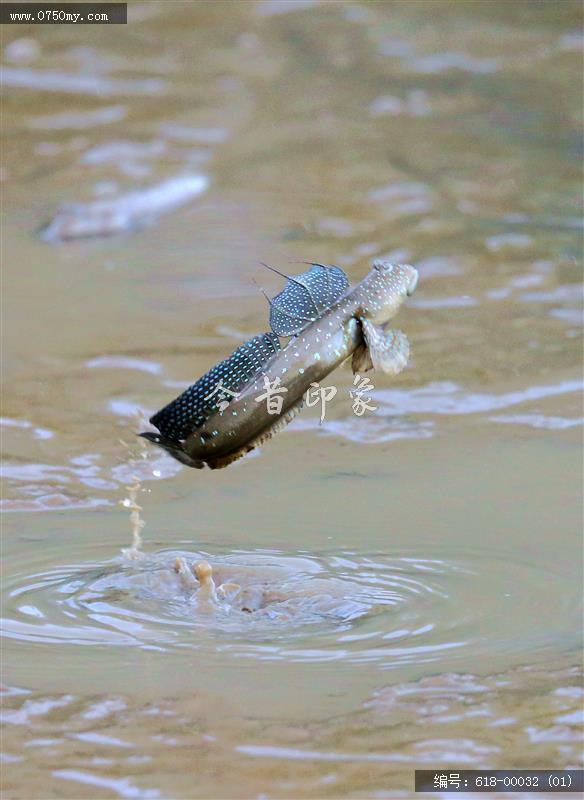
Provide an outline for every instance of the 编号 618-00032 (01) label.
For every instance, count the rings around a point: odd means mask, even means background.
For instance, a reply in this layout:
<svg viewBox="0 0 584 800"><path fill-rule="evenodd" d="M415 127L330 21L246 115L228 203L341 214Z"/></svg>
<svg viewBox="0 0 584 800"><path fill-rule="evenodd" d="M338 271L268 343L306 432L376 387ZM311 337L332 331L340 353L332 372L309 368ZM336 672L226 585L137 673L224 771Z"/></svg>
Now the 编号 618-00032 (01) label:
<svg viewBox="0 0 584 800"><path fill-rule="evenodd" d="M554 770L550 769L536 770L415 770L415 792L502 792L584 792L584 770L580 769Z"/></svg>

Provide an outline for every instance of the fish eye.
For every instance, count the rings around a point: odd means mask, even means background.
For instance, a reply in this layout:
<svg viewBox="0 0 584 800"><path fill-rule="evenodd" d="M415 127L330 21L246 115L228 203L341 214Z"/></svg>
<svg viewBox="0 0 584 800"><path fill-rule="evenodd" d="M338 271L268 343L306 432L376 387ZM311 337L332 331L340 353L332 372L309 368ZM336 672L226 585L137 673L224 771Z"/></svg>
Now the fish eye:
<svg viewBox="0 0 584 800"><path fill-rule="evenodd" d="M373 268L378 271L382 271L390 273L394 270L394 265L388 262L378 260L373 262Z"/></svg>

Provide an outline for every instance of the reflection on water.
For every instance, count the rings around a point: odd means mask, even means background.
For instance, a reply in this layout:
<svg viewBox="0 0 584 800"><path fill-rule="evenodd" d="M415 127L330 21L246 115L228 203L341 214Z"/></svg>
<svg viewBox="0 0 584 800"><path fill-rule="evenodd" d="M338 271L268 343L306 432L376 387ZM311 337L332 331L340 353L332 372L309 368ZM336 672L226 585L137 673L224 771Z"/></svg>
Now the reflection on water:
<svg viewBox="0 0 584 800"><path fill-rule="evenodd" d="M42 232L42 237L47 243L94 236L103 236L128 232L153 222L162 214L167 213L183 205L203 192L208 186L208 179L200 174L173 178L159 184L110 199L97 200L90 203L64 205L56 216ZM125 160L124 151L115 153L115 159ZM85 163L99 163L101 159L90 159L86 156Z"/></svg>
<svg viewBox="0 0 584 800"><path fill-rule="evenodd" d="M128 26L6 26L3 42L2 168L6 386L1 424L4 483L4 516L3 652L7 730L3 741L6 797L409 797L414 766L575 766L582 671L575 669L581 626L581 264L581 5L575 2L388 3L249 0L230 3L131 3ZM282 266L308 259L340 264L356 283L375 257L411 262L420 270L420 288L398 317L412 344L411 366L393 381L373 374L375 411L358 419L351 411L352 375L342 368L329 378L339 389L321 425L318 409L308 409L264 450L221 473L194 475L168 457L133 443L136 414L159 408L242 341L266 327L267 311L258 285L273 293L259 260ZM206 613L172 567L175 557L210 559L219 582L240 587ZM136 478L144 484L145 559L114 558L128 541L120 499Z"/></svg>

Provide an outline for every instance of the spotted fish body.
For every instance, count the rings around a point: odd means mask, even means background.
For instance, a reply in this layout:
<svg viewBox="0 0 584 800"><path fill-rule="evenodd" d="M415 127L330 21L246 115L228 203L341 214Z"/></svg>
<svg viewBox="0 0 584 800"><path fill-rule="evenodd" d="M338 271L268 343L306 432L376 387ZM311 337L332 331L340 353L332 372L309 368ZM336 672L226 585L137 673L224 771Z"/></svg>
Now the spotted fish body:
<svg viewBox="0 0 584 800"><path fill-rule="evenodd" d="M220 410L222 400L229 401L261 368L281 347L278 337L272 333L265 333L254 337L239 347L227 358L216 365L168 405L151 417L150 421L165 438L176 441L185 439L195 429L199 427L213 413Z"/></svg>
<svg viewBox="0 0 584 800"><path fill-rule="evenodd" d="M197 468L208 466L213 469L225 467L271 437L297 414L302 405L304 394L313 382L318 383L353 353L353 368L368 369L372 364L393 375L406 364L410 347L404 333L380 329L393 317L405 299L415 290L418 274L410 265L394 265L378 261L361 283L344 293L314 321L309 321L284 349L277 350L244 385L227 407L206 417L200 425L191 428L184 441L150 433L141 434L165 449L181 462ZM265 394L267 385L279 387L284 401L277 414L270 414L266 402L256 399ZM298 317L303 309L291 302L290 309ZM186 428L172 428L172 433L183 432ZM159 414L151 418L155 425Z"/></svg>
<svg viewBox="0 0 584 800"><path fill-rule="evenodd" d="M326 311L343 293L349 284L347 276L339 267L312 263L309 270L293 277L284 275L271 267L267 267L288 280L285 289L269 301L271 305L270 321L274 332L257 335L239 347L227 358L216 365L178 397L150 418L150 422L159 430L160 434L144 435L164 448L183 463L190 463L184 452L182 442L195 431L215 412L222 412L232 398L250 379L258 374L263 366L281 347L278 336L289 336L300 331Z"/></svg>

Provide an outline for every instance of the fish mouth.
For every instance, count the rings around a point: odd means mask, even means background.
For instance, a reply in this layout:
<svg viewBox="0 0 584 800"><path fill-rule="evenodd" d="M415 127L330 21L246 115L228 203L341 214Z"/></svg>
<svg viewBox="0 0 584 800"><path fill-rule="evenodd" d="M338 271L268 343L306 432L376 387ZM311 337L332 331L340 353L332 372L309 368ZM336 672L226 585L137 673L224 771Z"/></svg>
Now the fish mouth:
<svg viewBox="0 0 584 800"><path fill-rule="evenodd" d="M406 289L407 296L412 296L416 289L418 284L419 276L418 272L415 268L411 268L411 276L408 282Z"/></svg>

